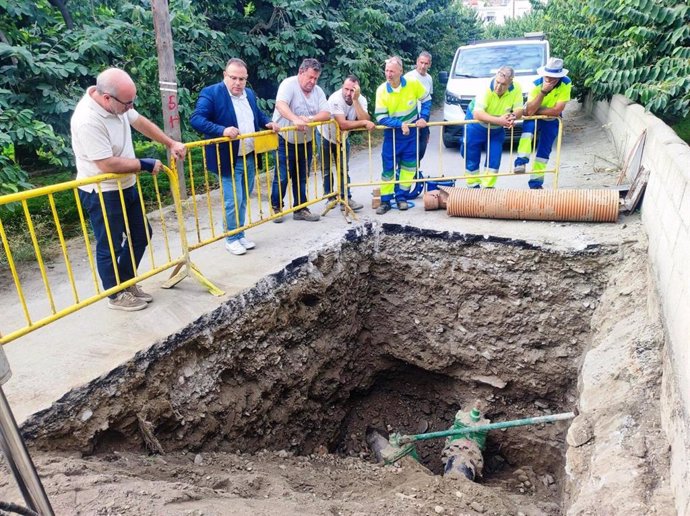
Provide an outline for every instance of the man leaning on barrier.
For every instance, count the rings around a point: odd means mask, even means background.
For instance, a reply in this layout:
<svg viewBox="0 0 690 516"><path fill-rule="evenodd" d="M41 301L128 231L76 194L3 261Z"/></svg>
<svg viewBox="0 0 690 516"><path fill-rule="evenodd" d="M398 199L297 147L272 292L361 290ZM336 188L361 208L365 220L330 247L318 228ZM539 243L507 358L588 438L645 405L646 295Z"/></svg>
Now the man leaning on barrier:
<svg viewBox="0 0 690 516"><path fill-rule="evenodd" d="M421 51L417 59L415 68L404 75L405 79L415 79L422 83L426 90L429 96L430 101L433 96L433 80L428 71L431 66L432 60L431 54L427 51ZM430 127L419 128L419 163L423 159L430 139ZM425 119L428 123L430 114ZM418 108L421 112L421 105L418 105Z"/></svg>
<svg viewBox="0 0 690 516"><path fill-rule="evenodd" d="M506 134L505 129L511 129L516 119L522 117L523 105L523 97L519 84L513 82L514 76L514 71L511 67L503 66L498 71L487 89L473 100L467 109L466 120L476 120L480 123L465 125L465 146L461 145L461 152L465 154L466 171L468 175L477 175L480 167L482 149L487 153L485 172L493 175L484 179L474 178L467 179L467 185L471 188L494 188L496 183L502 155L502 149Z"/></svg>
<svg viewBox="0 0 690 516"><path fill-rule="evenodd" d="M349 150L348 131L357 128L364 128L369 131L374 129L375 125L370 119L367 100L361 93L359 79L354 75L348 75L344 80L342 88L331 95L328 100L330 111L341 132L341 142L337 141L335 128L330 124L322 126L320 130L322 137L322 150L324 190L324 195L333 192L334 179L331 173L332 166L335 165L340 177L334 181L339 181L340 187L344 189L345 181L345 169L349 169ZM363 205L352 199L351 192L348 186L347 195L347 204L354 211L362 210ZM344 160L341 156L340 164L336 163L337 146L346 140ZM350 181L348 173L347 181L348 185Z"/></svg>
<svg viewBox="0 0 690 516"><path fill-rule="evenodd" d="M203 134L206 139L222 137L236 138L240 135L257 132L265 128L276 131L280 128L258 107L256 96L252 89L246 87L248 76L248 70L245 61L234 57L227 62L223 75L223 81L202 89L190 121L192 127ZM219 170L222 183L227 230L232 231L244 225L248 196L254 185L255 171L254 138L244 138L233 142L209 145L205 147L206 164L209 171L218 174ZM243 255L248 250L256 247L255 243L247 239L243 231L226 237L226 250L232 254ZM220 156L220 165L217 161L217 152Z"/></svg>
<svg viewBox="0 0 690 516"><path fill-rule="evenodd" d="M306 124L313 122L328 121L331 116L326 97L322 89L316 84L321 73L321 64L315 59L307 58L300 65L298 75L287 78L280 83L277 94L273 119L281 127L296 126L298 130L280 133L277 172L272 183L271 203L274 211L281 212L289 177L292 183L293 203L295 207L307 201L307 179L313 153L312 144L314 129ZM294 220L318 221L321 216L312 213L305 207L293 213ZM282 217L273 220L282 223Z"/></svg>
<svg viewBox="0 0 690 516"><path fill-rule="evenodd" d="M386 81L378 87L376 92L375 115L377 123L393 129L385 131L382 149L382 170L381 204L375 212L380 215L387 213L391 208L391 201L395 198L399 210L408 210L406 195L414 179L417 160L416 145L417 141L416 132L417 128L424 128L431 108L431 101L425 88L419 81L402 77L403 65L400 57L394 56L386 60L385 65ZM392 184L395 179L403 181L399 184ZM418 101L421 101L421 112L418 111Z"/></svg>
<svg viewBox="0 0 690 516"><path fill-rule="evenodd" d="M132 143L131 126L147 137L165 145L175 157L183 159L186 149L183 144L172 139L153 123L133 108L137 89L131 77L122 69L110 68L98 75L95 86L90 86L77 105L71 120L72 145L76 160L77 179L90 178L107 172L126 175L120 181L125 212L123 212L117 179L100 182L104 205L102 208L96 184L87 184L79 187L79 197L89 216L96 241L96 258L99 275L106 290L135 277L138 266L146 248L152 230L144 214L134 175L143 171L157 174L163 165L159 160L151 158L136 159ZM108 307L115 310L135 311L144 309L154 299L136 284L110 296ZM112 261L106 223L110 232L116 263ZM130 240L134 257L130 254ZM107 217L107 222L103 215L104 209Z"/></svg>
<svg viewBox="0 0 690 516"><path fill-rule="evenodd" d="M567 76L568 70L563 68L563 60L558 58L550 58L545 66L538 68L537 72L541 77L534 82L534 86L528 95L528 99L524 112L525 116L543 115L547 116L560 117L571 95L571 81ZM543 189L544 173L552 148L558 134L559 120L526 120L523 124L523 130L518 147L518 156L515 161L514 173L524 173L532 150L532 142L536 130L539 134L536 150L536 157L532 173L528 184L531 189Z"/></svg>

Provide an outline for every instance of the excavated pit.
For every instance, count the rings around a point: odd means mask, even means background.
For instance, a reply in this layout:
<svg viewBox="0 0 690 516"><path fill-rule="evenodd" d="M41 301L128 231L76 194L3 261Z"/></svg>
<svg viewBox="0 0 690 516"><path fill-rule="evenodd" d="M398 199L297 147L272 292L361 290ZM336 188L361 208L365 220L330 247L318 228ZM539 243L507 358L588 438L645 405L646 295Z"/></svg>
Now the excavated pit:
<svg viewBox="0 0 690 516"><path fill-rule="evenodd" d="M561 252L513 240L426 231L387 224L381 228L366 226L351 231L342 242L302 258L199 320L84 388L74 390L48 410L34 416L22 430L42 450L103 454L115 451L257 452L263 449L282 450L299 455L331 453L369 458L363 434L368 425L404 433L448 429L456 412L478 400L490 420L501 421L573 410L577 402L578 369L591 337L590 319L607 281L616 248L596 247ZM566 422L489 433L484 484L507 482L518 466L543 479L553 479L553 501L559 500L563 478ZM439 474L442 439L418 445L422 463Z"/></svg>

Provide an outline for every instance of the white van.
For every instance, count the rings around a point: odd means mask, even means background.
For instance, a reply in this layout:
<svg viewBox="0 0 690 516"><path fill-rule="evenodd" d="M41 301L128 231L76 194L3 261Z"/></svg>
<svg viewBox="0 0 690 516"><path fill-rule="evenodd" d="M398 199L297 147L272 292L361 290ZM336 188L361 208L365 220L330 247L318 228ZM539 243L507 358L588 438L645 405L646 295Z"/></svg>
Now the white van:
<svg viewBox="0 0 690 516"><path fill-rule="evenodd" d="M457 121L464 120L467 107L474 98L488 88L491 80L501 66L511 66L515 71L515 81L520 84L525 100L537 77L537 68L546 64L550 53L549 44L542 33L528 33L524 38L514 39L479 41L457 48L450 73L445 71L439 73L439 81L446 85L444 108L444 121ZM463 126L448 126L443 128L443 142L446 147L459 147ZM519 136L519 128L516 126L515 136Z"/></svg>

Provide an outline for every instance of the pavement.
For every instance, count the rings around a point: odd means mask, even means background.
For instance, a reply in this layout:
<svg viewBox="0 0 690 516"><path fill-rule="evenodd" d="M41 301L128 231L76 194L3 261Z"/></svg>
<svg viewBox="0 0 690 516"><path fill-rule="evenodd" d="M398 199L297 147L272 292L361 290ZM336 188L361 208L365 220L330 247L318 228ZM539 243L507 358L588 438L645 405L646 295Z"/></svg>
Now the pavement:
<svg viewBox="0 0 690 516"><path fill-rule="evenodd" d="M170 274L165 272L141 282L142 287L156 298L146 310L128 313L109 310L105 301L98 302L35 331L4 346L14 376L3 387L17 420L20 424L33 414L47 408L73 388L90 382L130 359L138 352L182 329L203 315L214 310L238 293L253 286L265 276L279 271L295 259L342 240L344 233L357 224L368 222L375 224L392 223L415 226L426 229L513 238L559 249L581 249L591 244L608 244L637 238L641 230L636 217L613 224L559 223L450 218L444 211L425 212L420 197L412 209L406 212L393 211L378 217L371 207L371 187L354 188L353 197L366 206L352 225L348 223L337 208L317 222L294 221L289 214L282 225L268 222L248 231L247 235L258 246L241 257L226 252L223 239L192 252L192 260L208 279L226 292L221 298L211 295L195 280L187 278L171 289L160 288ZM589 188L612 187L616 181L618 159L605 129L573 107L567 109L560 183L560 188ZM442 148L438 128L433 130L430 145L421 167L425 175L460 174L464 166L458 150ZM363 182L371 178L377 179L380 172L380 148L353 151L350 164L352 182ZM5 307L0 323L21 315L15 301L10 301L11 289L5 289L0 293ZM497 188L527 189L527 175L498 179ZM65 276L54 292L56 299L69 298L70 288ZM29 292L41 288L40 276L23 279ZM311 208L319 213L326 205L322 201ZM163 238L155 238L152 245L160 247ZM509 167L507 152L503 160L503 169ZM160 235L161 227L154 226L155 235ZM93 281L88 275L78 281ZM547 176L546 187L551 183Z"/></svg>

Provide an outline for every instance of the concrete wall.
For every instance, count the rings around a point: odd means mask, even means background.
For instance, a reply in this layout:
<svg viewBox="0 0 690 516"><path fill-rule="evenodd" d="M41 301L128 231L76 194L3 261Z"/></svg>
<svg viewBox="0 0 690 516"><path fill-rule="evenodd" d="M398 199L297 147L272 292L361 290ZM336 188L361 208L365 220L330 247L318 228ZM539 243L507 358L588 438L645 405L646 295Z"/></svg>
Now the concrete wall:
<svg viewBox="0 0 690 516"><path fill-rule="evenodd" d="M690 514L690 202L690 148L662 121L622 96L616 96L609 102L597 102L589 106L597 119L610 128L622 163L644 129L648 130L641 164L651 172L642 207L642 220L649 239L649 261L655 289L652 299L657 299L661 308L667 339L666 359L661 406L663 424L671 445L672 461L671 478L678 514Z"/></svg>

